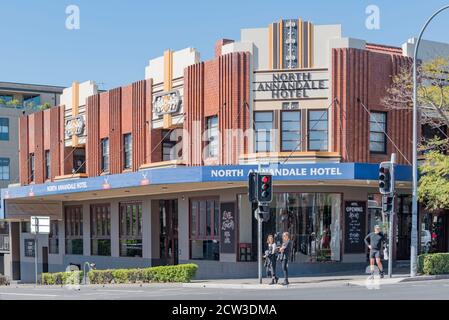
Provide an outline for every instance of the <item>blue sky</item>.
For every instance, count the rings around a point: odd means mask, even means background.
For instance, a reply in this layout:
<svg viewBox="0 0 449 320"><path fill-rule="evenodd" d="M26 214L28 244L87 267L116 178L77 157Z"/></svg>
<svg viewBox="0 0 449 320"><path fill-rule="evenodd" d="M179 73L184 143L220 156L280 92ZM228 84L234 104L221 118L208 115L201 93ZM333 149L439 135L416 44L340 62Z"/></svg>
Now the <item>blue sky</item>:
<svg viewBox="0 0 449 320"><path fill-rule="evenodd" d="M144 78L144 69L149 59L162 55L165 49L180 49L191 45L200 51L202 59L212 58L215 41L220 38L239 39L241 27L264 27L280 18L301 18L319 24L341 23L344 36L364 39L371 42L398 46L417 33L428 16L442 5L449 4L449 0L397 0L393 1L381 0L315 0L311 1L295 0L170 0L126 0L56 0L0 0L0 81L8 81L69 86L72 81L96 80L102 89L112 88ZM427 39L449 42L449 12L445 12L431 25L426 34ZM372 3L380 8L380 30L368 30L365 26L365 8ZM65 28L66 15L65 10L70 3L80 7L80 30L69 30Z"/></svg>

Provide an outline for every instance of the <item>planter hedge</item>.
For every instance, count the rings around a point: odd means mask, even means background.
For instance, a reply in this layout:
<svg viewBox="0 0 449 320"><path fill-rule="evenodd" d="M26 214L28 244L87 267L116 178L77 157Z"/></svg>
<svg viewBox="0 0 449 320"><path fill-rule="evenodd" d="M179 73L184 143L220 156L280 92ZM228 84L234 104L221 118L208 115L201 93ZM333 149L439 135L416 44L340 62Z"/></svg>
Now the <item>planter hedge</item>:
<svg viewBox="0 0 449 320"><path fill-rule="evenodd" d="M0 286L10 285L8 284L10 284L8 278L5 276L1 274L0 275Z"/></svg>
<svg viewBox="0 0 449 320"><path fill-rule="evenodd" d="M430 254L423 254L418 257L418 272L424 274L428 275L449 274L449 253L434 253Z"/></svg>
<svg viewBox="0 0 449 320"><path fill-rule="evenodd" d="M78 284L82 283L83 279L83 272L81 271L66 271L68 272L46 273L42 273L41 283L44 285L61 285L74 284Z"/></svg>
<svg viewBox="0 0 449 320"><path fill-rule="evenodd" d="M169 266L161 266L145 268L93 270L89 271L87 275L91 284L136 283L165 282L190 282L194 277L198 268L197 264L179 264L181 265ZM83 276L83 271L74 271L72 272L44 273L42 275L42 284L49 285L75 284L77 277L82 284Z"/></svg>

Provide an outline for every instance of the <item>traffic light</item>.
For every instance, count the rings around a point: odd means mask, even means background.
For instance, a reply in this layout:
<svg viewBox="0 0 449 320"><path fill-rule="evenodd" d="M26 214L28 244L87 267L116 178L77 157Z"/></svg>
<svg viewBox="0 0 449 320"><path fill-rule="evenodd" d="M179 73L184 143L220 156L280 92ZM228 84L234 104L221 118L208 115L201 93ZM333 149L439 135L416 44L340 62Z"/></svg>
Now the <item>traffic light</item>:
<svg viewBox="0 0 449 320"><path fill-rule="evenodd" d="M382 162L379 167L379 189L380 193L384 195L388 194L392 194L394 190L393 176L392 173L392 163L390 162Z"/></svg>
<svg viewBox="0 0 449 320"><path fill-rule="evenodd" d="M249 201L252 203L257 203L256 190L256 175L258 175L254 172L250 172L248 176L248 191Z"/></svg>
<svg viewBox="0 0 449 320"><path fill-rule="evenodd" d="M391 213L393 210L394 201L394 197L392 196L384 195L382 198L382 211L386 213Z"/></svg>
<svg viewBox="0 0 449 320"><path fill-rule="evenodd" d="M260 203L264 203L271 202L272 200L272 178L271 174L267 173L257 173L256 176L256 182L257 180L256 186L257 192L256 190L257 201Z"/></svg>
<svg viewBox="0 0 449 320"><path fill-rule="evenodd" d="M270 214L269 207L267 206L258 206L257 212L259 220L260 219L262 219L263 222L268 222L270 218Z"/></svg>

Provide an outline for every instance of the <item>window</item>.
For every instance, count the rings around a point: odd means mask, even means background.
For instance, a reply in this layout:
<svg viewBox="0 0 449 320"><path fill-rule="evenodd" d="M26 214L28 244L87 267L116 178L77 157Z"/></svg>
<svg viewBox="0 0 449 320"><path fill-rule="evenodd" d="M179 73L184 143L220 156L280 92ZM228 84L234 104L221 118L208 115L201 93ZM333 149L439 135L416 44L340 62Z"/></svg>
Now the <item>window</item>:
<svg viewBox="0 0 449 320"><path fill-rule="evenodd" d="M66 254L81 255L83 254L83 212L81 206L69 206L65 208L65 232L66 242L65 240L66 248Z"/></svg>
<svg viewBox="0 0 449 320"><path fill-rule="evenodd" d="M386 112L371 112L370 117L370 145L369 143L370 152L375 153L386 153Z"/></svg>
<svg viewBox="0 0 449 320"><path fill-rule="evenodd" d="M0 158L0 180L10 180L10 159L8 158Z"/></svg>
<svg viewBox="0 0 449 320"><path fill-rule="evenodd" d="M5 105L9 102L13 100L13 96L11 95L0 95L0 105Z"/></svg>
<svg viewBox="0 0 449 320"><path fill-rule="evenodd" d="M132 137L131 133L127 133L129 134L124 134L123 138L124 148L124 169L130 169L132 165Z"/></svg>
<svg viewBox="0 0 449 320"><path fill-rule="evenodd" d="M120 235L120 256L133 257L142 257L142 203L120 203L120 219L119 223Z"/></svg>
<svg viewBox="0 0 449 320"><path fill-rule="evenodd" d="M0 118L0 140L7 141L9 140L9 119L7 118Z"/></svg>
<svg viewBox="0 0 449 320"><path fill-rule="evenodd" d="M45 180L50 179L50 152L49 150L45 150Z"/></svg>
<svg viewBox="0 0 449 320"><path fill-rule="evenodd" d="M219 237L220 233L219 228L219 203L218 199L201 199L197 200L191 200L190 205L190 237L191 259L208 260L219 260Z"/></svg>
<svg viewBox="0 0 449 320"><path fill-rule="evenodd" d="M283 111L281 115L282 120L281 129L282 127L281 143L281 147L282 151L294 151L301 150L301 111Z"/></svg>
<svg viewBox="0 0 449 320"><path fill-rule="evenodd" d="M36 108L41 105L41 98L38 94L37 96L32 96L24 97L23 102L23 106L31 109Z"/></svg>
<svg viewBox="0 0 449 320"><path fill-rule="evenodd" d="M256 152L268 152L272 151L272 141L273 119L273 112L255 112L254 115L255 137L255 148Z"/></svg>
<svg viewBox="0 0 449 320"><path fill-rule="evenodd" d="M176 141L171 140L172 136L173 134L174 136L174 131L170 130L162 130L161 133L163 141L162 142L162 161L168 161L173 160L177 158L175 152L176 152L176 148L174 148L176 144Z"/></svg>
<svg viewBox="0 0 449 320"><path fill-rule="evenodd" d="M29 221L22 221L21 224L21 232L24 233L31 233L31 222Z"/></svg>
<svg viewBox="0 0 449 320"><path fill-rule="evenodd" d="M59 254L59 221L55 220L51 220L50 223L49 243L49 253L52 254Z"/></svg>
<svg viewBox="0 0 449 320"><path fill-rule="evenodd" d="M97 204L95 205L91 205L90 219L91 223L90 225L91 235L91 254L99 256L111 256L111 225L110 204Z"/></svg>
<svg viewBox="0 0 449 320"><path fill-rule="evenodd" d="M308 150L313 151L328 151L328 114L327 110L310 110L308 113Z"/></svg>
<svg viewBox="0 0 449 320"><path fill-rule="evenodd" d="M31 153L29 156L29 173L30 173L29 177L30 181L34 181L35 165L35 158L34 153Z"/></svg>
<svg viewBox="0 0 449 320"><path fill-rule="evenodd" d="M218 116L212 116L207 118L206 130L207 148L207 156L211 158L215 158L218 157L218 146L219 148L218 141Z"/></svg>
<svg viewBox="0 0 449 320"><path fill-rule="evenodd" d="M24 242L24 253L25 257L34 257L35 255L35 240L33 239L25 239Z"/></svg>
<svg viewBox="0 0 449 320"><path fill-rule="evenodd" d="M85 149L83 148L76 148L73 152L73 173L86 173L86 167L85 163L86 163Z"/></svg>
<svg viewBox="0 0 449 320"><path fill-rule="evenodd" d="M105 138L101 140L101 171L104 172L108 172L109 170L109 139L107 138Z"/></svg>

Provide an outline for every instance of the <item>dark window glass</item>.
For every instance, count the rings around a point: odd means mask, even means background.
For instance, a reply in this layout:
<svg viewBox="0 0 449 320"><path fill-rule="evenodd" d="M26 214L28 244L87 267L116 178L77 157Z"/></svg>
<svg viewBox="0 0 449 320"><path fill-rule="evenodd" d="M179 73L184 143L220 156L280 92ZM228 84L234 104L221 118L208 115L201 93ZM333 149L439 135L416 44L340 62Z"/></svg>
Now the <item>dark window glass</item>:
<svg viewBox="0 0 449 320"><path fill-rule="evenodd" d="M272 139L273 121L273 112L255 112L254 115L255 142L255 148L256 152L271 152L273 147Z"/></svg>
<svg viewBox="0 0 449 320"><path fill-rule="evenodd" d="M120 233L120 256L133 257L142 257L142 203L120 203L120 215L119 219L120 223L119 227Z"/></svg>
<svg viewBox="0 0 449 320"><path fill-rule="evenodd" d="M7 141L9 140L9 119L7 118L0 118L0 140Z"/></svg>
<svg viewBox="0 0 449 320"><path fill-rule="evenodd" d="M162 161L167 161L174 160L177 158L175 153L176 151L175 144L176 146L176 141L172 140L172 136L174 136L174 131L170 130L162 130L162 140L163 138L162 145Z"/></svg>
<svg viewBox="0 0 449 320"><path fill-rule="evenodd" d="M29 156L29 173L30 173L29 177L30 181L34 181L35 175L35 158L34 153L31 153Z"/></svg>
<svg viewBox="0 0 449 320"><path fill-rule="evenodd" d="M78 148L74 150L73 155L73 173L86 173L86 167L85 163L86 163L85 149L83 148Z"/></svg>
<svg viewBox="0 0 449 320"><path fill-rule="evenodd" d="M101 171L104 172L108 172L109 170L109 139L107 138L105 138L101 140L101 153L102 151L101 158Z"/></svg>
<svg viewBox="0 0 449 320"><path fill-rule="evenodd" d="M81 255L83 254L83 214L81 206L66 206L65 209L65 226L66 250L66 254Z"/></svg>
<svg viewBox="0 0 449 320"><path fill-rule="evenodd" d="M52 254L59 254L59 221L53 220L50 223L49 245L49 253Z"/></svg>
<svg viewBox="0 0 449 320"><path fill-rule="evenodd" d="M24 233L31 233L31 222L29 221L22 221L21 224L21 232Z"/></svg>
<svg viewBox="0 0 449 320"><path fill-rule="evenodd" d="M110 204L97 204L95 205L91 205L90 212L91 223L90 227L91 233L91 254L101 256L111 256L111 242L110 227L111 223L110 208Z"/></svg>
<svg viewBox="0 0 449 320"><path fill-rule="evenodd" d="M0 158L0 180L10 180L10 159L8 158Z"/></svg>
<svg viewBox="0 0 449 320"><path fill-rule="evenodd" d="M281 115L282 119L282 123L281 125L282 129L281 142L282 151L297 151L301 150L301 111L283 111Z"/></svg>
<svg viewBox="0 0 449 320"><path fill-rule="evenodd" d="M207 156L213 158L218 157L218 147L219 149L218 140L218 116L212 116L207 118L206 125L207 135L206 133L207 141Z"/></svg>
<svg viewBox="0 0 449 320"><path fill-rule="evenodd" d="M129 132L128 134L124 134L123 138L124 148L124 168L126 169L130 169L132 166L132 136Z"/></svg>
<svg viewBox="0 0 449 320"><path fill-rule="evenodd" d="M49 150L45 150L45 179L50 179L50 152Z"/></svg>
<svg viewBox="0 0 449 320"><path fill-rule="evenodd" d="M328 114L327 110L310 110L308 113L308 150L313 151L328 151Z"/></svg>
<svg viewBox="0 0 449 320"><path fill-rule="evenodd" d="M375 153L386 153L386 112L371 112L370 117L370 152Z"/></svg>
<svg viewBox="0 0 449 320"><path fill-rule="evenodd" d="M25 239L24 242L24 253L25 257L34 257L35 255L35 240L33 239Z"/></svg>

